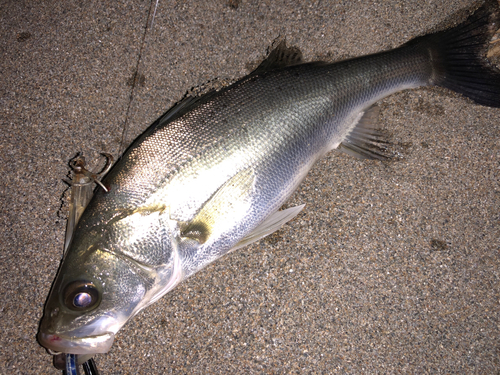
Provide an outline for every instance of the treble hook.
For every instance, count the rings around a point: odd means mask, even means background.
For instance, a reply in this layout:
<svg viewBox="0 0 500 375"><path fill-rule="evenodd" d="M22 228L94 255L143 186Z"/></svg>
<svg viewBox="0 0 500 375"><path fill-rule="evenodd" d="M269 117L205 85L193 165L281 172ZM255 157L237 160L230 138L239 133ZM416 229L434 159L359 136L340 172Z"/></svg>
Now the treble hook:
<svg viewBox="0 0 500 375"><path fill-rule="evenodd" d="M101 153L106 159L106 163L104 167L101 172L97 173L93 173L89 171L85 168L85 159L83 156L79 155L70 161L70 166L74 173L74 183L82 183L84 184L92 181L99 185L106 193L110 191L102 184L98 178L106 174L110 169L112 165L114 160L112 155L108 153Z"/></svg>
<svg viewBox="0 0 500 375"><path fill-rule="evenodd" d="M65 252L69 247L75 227L87 205L91 199L93 194L92 183L95 182L107 192L109 191L97 178L108 172L113 162L113 156L104 152L102 155L106 157L107 161L102 171L96 174L89 172L85 167L85 158L79 154L69 162L71 168L73 173L72 179L67 183L71 183L71 193L65 240Z"/></svg>

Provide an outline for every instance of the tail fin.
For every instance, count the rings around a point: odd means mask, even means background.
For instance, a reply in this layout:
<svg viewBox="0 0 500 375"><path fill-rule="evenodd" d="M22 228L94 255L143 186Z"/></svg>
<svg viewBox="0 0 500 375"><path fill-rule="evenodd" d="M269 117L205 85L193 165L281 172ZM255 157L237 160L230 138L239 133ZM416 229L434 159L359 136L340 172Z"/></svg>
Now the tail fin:
<svg viewBox="0 0 500 375"><path fill-rule="evenodd" d="M464 22L453 28L416 39L409 43L417 42L426 44L431 56L433 72L432 84L450 89L466 96L479 104L492 107L500 107L500 71L489 64L485 57L489 42L500 26L500 13L498 0L486 0L484 4Z"/></svg>

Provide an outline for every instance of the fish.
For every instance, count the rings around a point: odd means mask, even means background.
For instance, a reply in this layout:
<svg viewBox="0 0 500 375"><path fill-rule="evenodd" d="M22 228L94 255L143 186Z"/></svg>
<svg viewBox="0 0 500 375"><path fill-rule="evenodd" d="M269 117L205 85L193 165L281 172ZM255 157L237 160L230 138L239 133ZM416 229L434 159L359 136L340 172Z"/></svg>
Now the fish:
<svg viewBox="0 0 500 375"><path fill-rule="evenodd" d="M452 90L483 106L500 107L500 71L488 63L485 56L489 41L500 25L499 2L488 0L465 21L451 28L415 38L392 50L336 62L303 62L299 50L280 43L254 71L229 86L197 96L188 96L162 116L134 141L101 181L104 188L98 187L80 218L64 256L47 300L37 336L39 343L51 353L68 353L87 357L109 351L119 330L140 311L158 300L187 278L222 256L273 233L301 212L303 205L280 210L316 162L328 152L338 149L358 157L384 160L390 158L375 127L377 102L398 91L425 86L437 86Z"/></svg>

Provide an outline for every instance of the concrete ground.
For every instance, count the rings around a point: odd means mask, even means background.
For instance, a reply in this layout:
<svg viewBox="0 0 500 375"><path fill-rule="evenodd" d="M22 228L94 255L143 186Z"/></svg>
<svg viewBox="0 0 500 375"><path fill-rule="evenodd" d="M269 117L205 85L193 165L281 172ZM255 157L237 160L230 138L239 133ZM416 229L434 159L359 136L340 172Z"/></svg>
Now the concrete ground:
<svg viewBox="0 0 500 375"><path fill-rule="evenodd" d="M499 366L500 110L481 107L441 88L403 91L381 102L380 122L403 147L403 160L395 162L360 161L334 151L318 163L289 204L307 204L299 217L272 236L228 256L209 266L140 314L120 331L110 353L95 357L102 374L216 374L443 373L498 374ZM455 11L472 7L472 0L251 1L229 0L188 2L159 0L154 19L155 0L57 1L1 0L0 169L0 274L2 303L0 310L0 374L57 374L48 355L35 339L43 307L62 255L65 227L68 160L81 151L95 170L101 164L100 151L118 156L121 150L190 89L214 79L231 80L243 76L264 58L267 48L279 35L302 50L307 60L347 58L392 48L456 19Z"/></svg>

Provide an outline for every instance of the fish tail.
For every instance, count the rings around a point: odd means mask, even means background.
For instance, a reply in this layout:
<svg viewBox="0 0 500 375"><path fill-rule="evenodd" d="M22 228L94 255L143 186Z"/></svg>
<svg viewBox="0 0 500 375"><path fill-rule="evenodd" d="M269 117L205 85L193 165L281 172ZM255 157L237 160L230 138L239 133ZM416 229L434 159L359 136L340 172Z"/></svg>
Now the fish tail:
<svg viewBox="0 0 500 375"><path fill-rule="evenodd" d="M432 66L432 76L430 80L430 84L447 88L459 93L482 105L493 107L500 107L500 71L489 64L485 56L491 39L500 26L500 13L498 0L487 0L479 9L464 22L450 29L411 40L408 44L418 43L421 47L425 46L429 52Z"/></svg>

